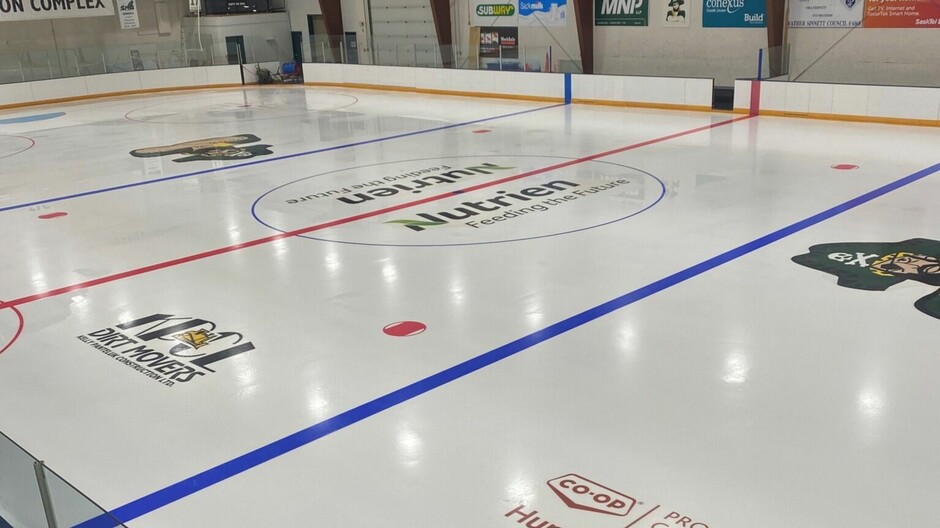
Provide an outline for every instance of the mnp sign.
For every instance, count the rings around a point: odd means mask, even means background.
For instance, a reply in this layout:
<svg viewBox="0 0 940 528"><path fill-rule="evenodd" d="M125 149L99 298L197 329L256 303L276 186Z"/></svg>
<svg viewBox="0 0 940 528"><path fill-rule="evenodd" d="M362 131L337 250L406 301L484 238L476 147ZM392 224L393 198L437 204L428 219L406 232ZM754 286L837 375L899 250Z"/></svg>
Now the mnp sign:
<svg viewBox="0 0 940 528"><path fill-rule="evenodd" d="M0 22L47 19L104 16L111 16L115 14L113 0L0 0Z"/></svg>
<svg viewBox="0 0 940 528"><path fill-rule="evenodd" d="M704 0L702 22L704 27L743 28L766 28L766 0Z"/></svg>
<svg viewBox="0 0 940 528"><path fill-rule="evenodd" d="M649 11L648 6L648 0L595 0L595 26L648 26Z"/></svg>

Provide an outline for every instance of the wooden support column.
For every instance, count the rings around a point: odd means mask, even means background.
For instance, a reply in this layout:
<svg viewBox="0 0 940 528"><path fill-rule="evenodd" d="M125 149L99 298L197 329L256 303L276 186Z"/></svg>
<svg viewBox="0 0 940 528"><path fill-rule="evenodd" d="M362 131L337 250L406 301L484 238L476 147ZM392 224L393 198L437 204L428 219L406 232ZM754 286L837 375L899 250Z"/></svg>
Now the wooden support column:
<svg viewBox="0 0 940 528"><path fill-rule="evenodd" d="M783 50L784 38L787 22L785 15L785 0L766 0L767 14L767 34L768 52L765 56L765 60L769 67L769 77L775 77L781 75L783 66L784 48Z"/></svg>
<svg viewBox="0 0 940 528"><path fill-rule="evenodd" d="M340 0L319 0L320 5L327 31L331 52L333 56L333 62L337 63L342 62L342 53L340 48L344 45L344 28L341 3Z"/></svg>
<svg viewBox="0 0 940 528"><path fill-rule="evenodd" d="M442 63L444 68L454 68L453 37L451 19L452 21L450 0L429 0L436 32Z"/></svg>
<svg viewBox="0 0 940 528"><path fill-rule="evenodd" d="M574 7L576 20L583 73L588 74L594 74L594 0L572 0Z"/></svg>

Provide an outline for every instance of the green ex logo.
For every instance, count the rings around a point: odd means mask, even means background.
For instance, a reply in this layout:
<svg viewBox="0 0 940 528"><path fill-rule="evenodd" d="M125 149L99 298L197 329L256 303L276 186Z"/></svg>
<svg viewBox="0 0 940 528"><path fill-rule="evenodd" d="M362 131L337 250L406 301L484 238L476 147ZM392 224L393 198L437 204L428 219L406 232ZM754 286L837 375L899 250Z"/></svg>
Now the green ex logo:
<svg viewBox="0 0 940 528"><path fill-rule="evenodd" d="M511 16L515 15L515 6L512 4L479 4L476 9L476 14L479 16L491 16L495 17L506 16Z"/></svg>

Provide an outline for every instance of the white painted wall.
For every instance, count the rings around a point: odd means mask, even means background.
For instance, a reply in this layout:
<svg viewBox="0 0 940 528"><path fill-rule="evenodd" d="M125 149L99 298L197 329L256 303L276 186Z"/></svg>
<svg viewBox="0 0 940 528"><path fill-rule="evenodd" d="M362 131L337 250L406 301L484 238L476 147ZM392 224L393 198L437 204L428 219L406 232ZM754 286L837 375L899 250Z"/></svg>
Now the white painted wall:
<svg viewBox="0 0 940 528"><path fill-rule="evenodd" d="M595 72L607 74L612 73L635 75L647 75L714 78L717 86L731 86L736 78L757 76L758 49L768 46L766 28L702 28L703 0L687 0L685 8L690 18L690 28L663 28L659 14L664 13L667 0L650 0L650 25L646 27L595 27Z"/></svg>
<svg viewBox="0 0 940 528"><path fill-rule="evenodd" d="M916 86L940 86L940 29L876 29L794 28L788 30L791 49L790 80Z"/></svg>
<svg viewBox="0 0 940 528"><path fill-rule="evenodd" d="M0 54L59 48L70 48L86 46L107 46L149 43L170 43L179 47L181 18L188 10L188 0L137 0L140 29L121 30L118 14L102 17L6 22L0 22ZM158 4L164 4L169 14L169 32L161 35L158 31L156 9Z"/></svg>
<svg viewBox="0 0 940 528"><path fill-rule="evenodd" d="M543 59L550 46L554 63L553 68L557 72L560 60L575 63L567 69L573 72L580 72L580 51L574 6L569 3L567 7L567 25L563 27L519 27L520 59L525 55L526 62L532 62L536 58ZM476 65L467 63L471 18L471 0L453 0L451 9L455 12L454 41L457 46L457 64L463 68L476 68Z"/></svg>
<svg viewBox="0 0 940 528"><path fill-rule="evenodd" d="M371 49L368 42L367 18L365 12L367 0L343 0L341 4L344 24L344 32L356 32L359 51L359 61L363 64L371 64ZM303 36L303 53L305 62L311 62L313 58L311 50L311 41L307 19L308 15L321 15L322 11L318 0L286 0L286 8L289 16L291 31L301 32Z"/></svg>
<svg viewBox="0 0 940 528"><path fill-rule="evenodd" d="M688 0L687 11L691 17L690 28L663 28L658 14L664 11L667 0L652 0L649 27L595 27L595 72L602 74L619 74L653 76L699 77L716 78L716 84L730 86L736 78L756 75L758 49L766 46L766 29L718 29L701 27L702 0ZM568 5L568 26L559 28L519 27L519 45L524 48L527 56L542 58L550 45L556 68L564 61L580 65L580 52L574 6ZM464 68L476 67L467 63L470 26L470 0L453 0L451 9L455 11L454 39L457 46L457 64Z"/></svg>
<svg viewBox="0 0 940 528"><path fill-rule="evenodd" d="M193 36L197 34L197 22L200 26L198 32L201 33L204 47L210 42L215 65L226 63L226 37L240 35L244 37L248 63L269 62L288 62L292 60L291 27L291 18L287 12L281 13L267 13L205 16L199 18L193 17L185 17L182 22L183 31L186 35L188 48L194 48Z"/></svg>
<svg viewBox="0 0 940 528"><path fill-rule="evenodd" d="M159 55L166 61L170 60L165 54L181 49L181 18L188 9L186 0L138 0L139 29L121 30L118 15L86 18L6 22L0 22L0 83L20 80L18 69L24 69L27 79L40 79L79 74L104 73L104 62L118 69L131 69L129 48L137 48L147 67L156 68ZM157 7L165 9L168 16L164 25L158 28Z"/></svg>
<svg viewBox="0 0 940 528"><path fill-rule="evenodd" d="M441 62L435 27L429 0L371 0L372 45L375 59L378 64L408 66L439 66Z"/></svg>

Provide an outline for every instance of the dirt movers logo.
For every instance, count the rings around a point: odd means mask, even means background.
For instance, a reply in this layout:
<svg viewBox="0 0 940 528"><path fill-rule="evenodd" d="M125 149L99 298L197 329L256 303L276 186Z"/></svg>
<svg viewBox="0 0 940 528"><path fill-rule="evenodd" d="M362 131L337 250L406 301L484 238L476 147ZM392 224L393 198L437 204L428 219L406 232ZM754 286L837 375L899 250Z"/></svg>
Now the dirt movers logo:
<svg viewBox="0 0 940 528"><path fill-rule="evenodd" d="M178 383L185 383L215 372L214 367L216 363L253 350L255 346L239 332L220 331L215 323L204 319L166 314L152 315L98 330L76 337L81 341L148 377L166 386L173 386Z"/></svg>
<svg viewBox="0 0 940 528"><path fill-rule="evenodd" d="M204 160L239 160L252 158L257 156L274 154L269 148L273 145L266 144L239 146L244 144L260 141L260 137L250 134L240 134L242 135L209 138L170 145L137 149L130 152L131 156L144 158L164 156L174 154L190 154L185 157L174 159L175 162L184 162Z"/></svg>
<svg viewBox="0 0 940 528"><path fill-rule="evenodd" d="M909 280L936 287L940 286L940 241L916 238L894 243L836 243L815 245L809 248L809 252L792 258L795 263L838 276L838 285L849 288L873 291L883 291L896 284ZM915 308L928 315L940 319L940 288L915 302Z"/></svg>

